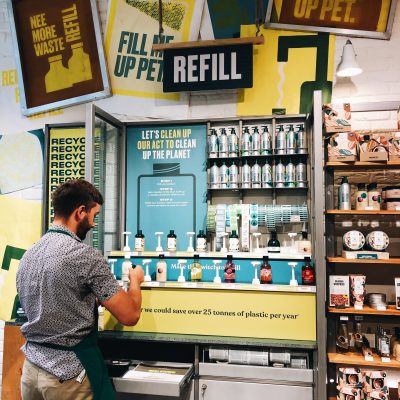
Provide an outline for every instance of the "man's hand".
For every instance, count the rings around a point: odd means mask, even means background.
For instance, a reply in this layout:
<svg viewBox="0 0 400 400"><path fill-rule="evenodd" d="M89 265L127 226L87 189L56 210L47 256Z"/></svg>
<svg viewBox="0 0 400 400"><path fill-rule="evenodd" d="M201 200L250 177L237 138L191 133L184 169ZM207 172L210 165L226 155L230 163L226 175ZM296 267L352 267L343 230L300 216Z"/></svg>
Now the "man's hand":
<svg viewBox="0 0 400 400"><path fill-rule="evenodd" d="M137 266L134 268L129 270L129 277L131 285L133 281L138 283L139 286L144 280L144 272L141 266Z"/></svg>

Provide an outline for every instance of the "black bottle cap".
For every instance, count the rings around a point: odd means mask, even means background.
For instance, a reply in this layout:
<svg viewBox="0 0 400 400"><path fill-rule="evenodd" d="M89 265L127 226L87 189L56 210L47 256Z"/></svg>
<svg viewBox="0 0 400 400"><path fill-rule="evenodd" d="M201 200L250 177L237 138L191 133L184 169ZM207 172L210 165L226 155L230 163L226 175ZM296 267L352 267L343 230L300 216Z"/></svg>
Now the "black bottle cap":
<svg viewBox="0 0 400 400"><path fill-rule="evenodd" d="M231 261L233 258L233 256L229 254L227 255L227 259Z"/></svg>
<svg viewBox="0 0 400 400"><path fill-rule="evenodd" d="M165 255L163 254L159 254L159 258L162 259L164 259Z"/></svg>
<svg viewBox="0 0 400 400"><path fill-rule="evenodd" d="M199 259L199 254L195 254L193 255L194 259Z"/></svg>
<svg viewBox="0 0 400 400"><path fill-rule="evenodd" d="M170 230L170 235L174 235L174 230Z"/></svg>

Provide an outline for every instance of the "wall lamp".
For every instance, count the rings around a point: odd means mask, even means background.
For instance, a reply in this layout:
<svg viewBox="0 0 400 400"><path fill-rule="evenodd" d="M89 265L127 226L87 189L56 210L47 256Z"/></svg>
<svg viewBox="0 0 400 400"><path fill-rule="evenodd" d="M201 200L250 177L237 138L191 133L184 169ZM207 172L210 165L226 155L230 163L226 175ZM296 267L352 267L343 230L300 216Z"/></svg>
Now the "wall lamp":
<svg viewBox="0 0 400 400"><path fill-rule="evenodd" d="M336 75L339 77L350 77L358 75L363 72L362 68L358 65L355 52L351 41L347 40L345 45L343 49L341 60L337 68Z"/></svg>

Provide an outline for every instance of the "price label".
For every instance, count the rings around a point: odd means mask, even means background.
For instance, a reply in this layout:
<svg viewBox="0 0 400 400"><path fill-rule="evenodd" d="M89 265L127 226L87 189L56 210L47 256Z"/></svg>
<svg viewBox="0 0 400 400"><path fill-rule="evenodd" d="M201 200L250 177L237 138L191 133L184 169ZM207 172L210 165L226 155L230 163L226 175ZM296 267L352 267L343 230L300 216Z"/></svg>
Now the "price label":
<svg viewBox="0 0 400 400"><path fill-rule="evenodd" d="M371 211L375 209L371 206L366 206L364 209L367 211Z"/></svg>
<svg viewBox="0 0 400 400"><path fill-rule="evenodd" d="M381 357L381 361L384 363L390 363L391 361L389 357Z"/></svg>
<svg viewBox="0 0 400 400"><path fill-rule="evenodd" d="M359 235L358 231L351 231L350 234L350 243L351 247L358 247L360 238Z"/></svg>
<svg viewBox="0 0 400 400"><path fill-rule="evenodd" d="M386 306L385 306L379 305L381 306L377 306L377 310L380 311L386 311L387 310Z"/></svg>
<svg viewBox="0 0 400 400"><path fill-rule="evenodd" d="M382 232L378 231L376 232L375 233L375 244L380 247L382 247L384 244L384 237Z"/></svg>
<svg viewBox="0 0 400 400"><path fill-rule="evenodd" d="M197 288L197 283L193 282L187 282L183 284L184 287L191 288Z"/></svg>
<svg viewBox="0 0 400 400"><path fill-rule="evenodd" d="M300 217L300 215L291 215L290 218L290 223L297 223L301 222Z"/></svg>
<svg viewBox="0 0 400 400"><path fill-rule="evenodd" d="M349 317L347 316L340 316L340 320L343 321L348 321L349 319Z"/></svg>
<svg viewBox="0 0 400 400"><path fill-rule="evenodd" d="M364 361L373 362L373 356L369 355L365 355L364 359L366 360Z"/></svg>
<svg viewBox="0 0 400 400"><path fill-rule="evenodd" d="M363 310L363 305L356 305L354 306L355 310Z"/></svg>
<svg viewBox="0 0 400 400"><path fill-rule="evenodd" d="M395 209L396 211L400 211L400 207L398 206L396 206Z"/></svg>
<svg viewBox="0 0 400 400"><path fill-rule="evenodd" d="M146 286L153 287L158 287L160 286L160 282L147 282Z"/></svg>
<svg viewBox="0 0 400 400"><path fill-rule="evenodd" d="M228 283L221 286L225 289L236 289L236 286L237 285Z"/></svg>

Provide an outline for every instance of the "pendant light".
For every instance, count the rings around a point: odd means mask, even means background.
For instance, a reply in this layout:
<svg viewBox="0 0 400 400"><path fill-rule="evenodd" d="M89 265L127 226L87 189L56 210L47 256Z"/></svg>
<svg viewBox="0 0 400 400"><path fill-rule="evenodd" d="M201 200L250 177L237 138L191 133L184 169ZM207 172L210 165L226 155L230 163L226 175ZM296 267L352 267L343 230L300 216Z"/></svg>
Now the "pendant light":
<svg viewBox="0 0 400 400"><path fill-rule="evenodd" d="M343 47L343 51L342 55L341 60L337 68L336 75L339 77L350 77L358 75L362 73L362 68L358 64L356 59L356 55L351 41L347 39L345 46Z"/></svg>

